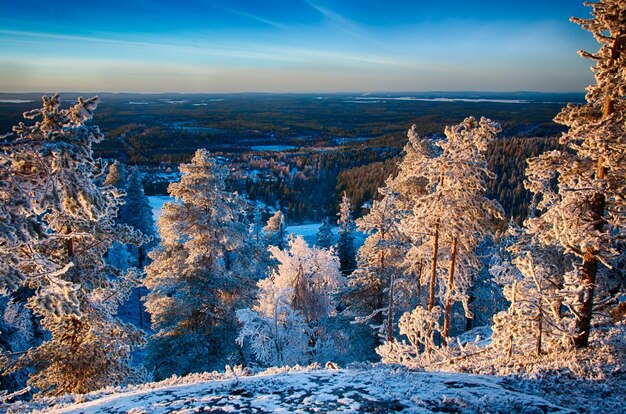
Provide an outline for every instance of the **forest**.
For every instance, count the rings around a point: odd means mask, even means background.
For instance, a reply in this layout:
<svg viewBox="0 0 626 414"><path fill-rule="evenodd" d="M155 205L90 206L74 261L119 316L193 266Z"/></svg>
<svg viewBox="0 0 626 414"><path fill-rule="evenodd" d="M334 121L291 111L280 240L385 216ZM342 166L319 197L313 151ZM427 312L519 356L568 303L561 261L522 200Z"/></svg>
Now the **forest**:
<svg viewBox="0 0 626 414"><path fill-rule="evenodd" d="M146 191L146 176L136 164L157 162L147 148L142 158L131 151L109 163L110 138L97 127L99 98L79 98L68 107L58 94L43 97L41 108L28 110L0 142L0 407L18 413L82 400L75 396L120 387L208 375L248 376L280 367L355 367L360 370L405 369L394 373L449 372L508 378L512 387L536 387L529 392L571 410L615 412L624 411L626 322L626 52L624 1L608 0L592 5L592 19L573 19L599 41L599 51L580 53L592 62L595 82L588 87L584 103L567 103L554 118L560 136L501 136L508 120L469 116L431 131L406 119L406 136L380 147L376 138L364 146L352 144L331 152L227 153L191 145L168 159L180 178L166 185L172 201L165 203L156 225ZM286 222L308 219L322 221L314 245L287 233ZM258 113L259 134L269 131L272 117ZM251 170L274 172L265 181L249 175ZM136 305L138 321L123 316L126 307ZM131 148L146 149L139 129ZM377 137L395 132L381 125ZM576 396L563 391L563 387L578 387ZM449 407L460 410L464 403L454 400Z"/></svg>

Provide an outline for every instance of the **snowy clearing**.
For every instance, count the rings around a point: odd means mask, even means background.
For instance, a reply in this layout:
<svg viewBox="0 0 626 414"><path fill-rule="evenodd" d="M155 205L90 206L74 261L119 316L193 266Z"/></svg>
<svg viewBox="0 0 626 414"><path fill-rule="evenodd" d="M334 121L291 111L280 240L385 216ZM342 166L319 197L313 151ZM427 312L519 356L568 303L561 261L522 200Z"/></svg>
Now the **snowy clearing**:
<svg viewBox="0 0 626 414"><path fill-rule="evenodd" d="M161 215L163 206L167 202L175 202L174 197L166 196L148 196L149 201L152 209L155 222L157 221Z"/></svg>
<svg viewBox="0 0 626 414"><path fill-rule="evenodd" d="M277 152L294 150L298 148L299 147L288 145L258 145L256 146L252 146L250 147L252 151L257 151L264 152L262 151L273 152Z"/></svg>
<svg viewBox="0 0 626 414"><path fill-rule="evenodd" d="M509 413L514 412L537 413L568 413L573 412L552 404L538 397L518 392L507 387L501 378L462 374L413 372L393 366L379 366L372 369L345 369L337 370L303 369L285 372L275 369L250 377L234 377L218 380L202 380L202 374L190 378L201 378L185 384L186 378L178 379L180 383L172 385L170 380L134 388L120 390L116 393L98 392L83 396L83 403L51 405L45 408L23 405L16 407L20 412L65 413L135 413L248 412L252 413L287 412L301 413L318 412L348 413L367 412L383 413L392 412L431 413L443 412L482 413Z"/></svg>

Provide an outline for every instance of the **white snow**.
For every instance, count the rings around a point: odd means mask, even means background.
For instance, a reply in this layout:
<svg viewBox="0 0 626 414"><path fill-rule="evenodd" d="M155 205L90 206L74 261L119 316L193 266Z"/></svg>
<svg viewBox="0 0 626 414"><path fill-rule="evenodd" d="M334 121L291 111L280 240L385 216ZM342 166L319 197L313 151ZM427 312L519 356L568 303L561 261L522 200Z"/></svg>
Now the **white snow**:
<svg viewBox="0 0 626 414"><path fill-rule="evenodd" d="M256 146L251 146L250 148L254 151L265 151L276 152L292 150L299 148L294 146L288 145L258 145Z"/></svg>
<svg viewBox="0 0 626 414"><path fill-rule="evenodd" d="M168 196L159 195L157 196L148 196L149 201L152 209L154 218L156 223L161 215L163 206L167 202L176 202L175 198Z"/></svg>
<svg viewBox="0 0 626 414"><path fill-rule="evenodd" d="M123 389L106 390L90 394L49 400L47 406L34 403L16 407L20 412L63 413L124 413L241 412L326 412L345 413L368 412L403 412L424 413L447 412L477 413L488 412L537 412L568 413L573 412L552 404L541 398L513 390L502 378L463 374L414 372L393 366L367 366L353 369L325 370L311 368L279 369L275 368L253 376L224 376L205 374Z"/></svg>

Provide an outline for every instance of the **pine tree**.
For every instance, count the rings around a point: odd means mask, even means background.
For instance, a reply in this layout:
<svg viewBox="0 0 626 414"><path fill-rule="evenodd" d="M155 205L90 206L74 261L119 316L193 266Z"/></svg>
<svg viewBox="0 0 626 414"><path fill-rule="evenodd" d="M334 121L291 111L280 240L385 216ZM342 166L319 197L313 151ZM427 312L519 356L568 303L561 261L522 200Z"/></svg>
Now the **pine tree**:
<svg viewBox="0 0 626 414"><path fill-rule="evenodd" d="M330 221L328 217L324 218L320 227L317 233L317 241L316 245L321 248L329 249L333 244L333 240L334 236L332 231L332 227Z"/></svg>
<svg viewBox="0 0 626 414"><path fill-rule="evenodd" d="M339 218L337 222L339 226L337 248L337 253L339 257L341 269L344 274L352 273L356 267L356 255L354 243L356 226L352 216L352 206L349 198L348 198L344 192L338 214Z"/></svg>
<svg viewBox="0 0 626 414"><path fill-rule="evenodd" d="M493 333L492 338L494 348L501 352L509 359L515 356L524 359L531 354L539 356L548 351L569 348L570 319L561 313L564 300L563 288L566 282L562 276L572 270L572 262L564 257L560 248L540 246L532 232L521 229L511 222L506 251L508 256L492 265L490 271L496 280L504 287L503 292L510 305L507 310L494 315Z"/></svg>
<svg viewBox="0 0 626 414"><path fill-rule="evenodd" d="M261 203L255 203L252 214L252 221L249 227L247 246L250 251L252 259L250 265L254 268L251 271L255 280L258 280L265 277L272 262L269 254L267 241L264 230L263 219L263 209Z"/></svg>
<svg viewBox="0 0 626 414"><path fill-rule="evenodd" d="M125 189L126 193L123 204L120 209L120 221L124 224L128 225L140 231L145 235L152 238L151 242L145 244L139 247L138 252L138 260L137 267L142 268L146 262L147 254L155 245L156 238L153 212L148 198L144 192L141 174L137 168L133 167L130 172Z"/></svg>
<svg viewBox="0 0 626 414"><path fill-rule="evenodd" d="M338 259L331 251L315 247L309 247L302 237L298 237L289 239L288 250L282 250L274 246L270 246L270 251L279 264L269 277L258 282L258 304L252 309L243 309L236 312L243 326L237 341L241 344L248 342L259 361L266 364L280 365L307 364L330 356L319 351L327 346L328 337L324 333L320 321L334 311L334 293L344 282L339 269Z"/></svg>
<svg viewBox="0 0 626 414"><path fill-rule="evenodd" d="M624 220L626 216L626 161L625 98L626 80L624 69L626 64L626 4L620 0L603 0L597 3L588 3L593 9L591 19L571 19L594 35L601 47L597 53L580 52L581 56L595 61L594 73L596 82L587 88L586 105L568 104L554 120L570 128L561 138L562 150L551 151L528 161L526 188L541 197L537 209L542 213L530 221L531 225L541 231L540 238L544 245L560 245L567 254L574 254L580 260L575 279L579 288L569 300L571 310L576 316L574 341L577 348L588 347L596 299L596 287L605 276L605 265L613 259L617 240L625 234Z"/></svg>
<svg viewBox="0 0 626 414"><path fill-rule="evenodd" d="M116 160L109 166L109 170L104 182L104 186L112 186L118 189L122 189L123 190L127 188L127 173L125 164L124 164Z"/></svg>
<svg viewBox="0 0 626 414"><path fill-rule="evenodd" d="M28 300L28 307L41 317L41 325L49 334L48 338L40 345L15 358L8 356L5 373L12 373L26 368L31 369L28 383L41 394L82 393L139 379L142 372L129 366L132 349L143 342L142 333L113 316L137 279L134 270L124 272L106 263L103 257L114 242L142 244L145 240L141 234L126 226L115 224L121 195L111 186L101 187L96 184L102 166L92 158L92 145L104 138L97 127L86 125L97 105L97 98L86 100L79 98L78 103L69 109L60 109L60 96L43 97L43 108L24 113L26 119L42 118L31 127L21 123L14 128L15 137L3 143L0 173L4 183L0 188L2 201L15 197L12 201L1 203L3 221L0 246L0 257L3 279L2 288L12 290L18 285L27 286L36 293Z"/></svg>
<svg viewBox="0 0 626 414"><path fill-rule="evenodd" d="M485 153L488 143L495 138L500 126L485 118L479 121L470 116L458 125L445 128L445 139L421 144L413 126L409 132L410 164L404 162L395 181L410 186L413 205L411 211L402 218L401 230L411 241L412 245L407 255L409 269L422 268L425 261L430 266L428 302L425 309L419 304L410 316L403 317L403 331L407 332L422 326L424 321L419 318L428 316L428 324L434 326L432 313L436 310L435 301L438 286L440 300L444 303L441 336L444 346L449 335L452 302L460 301L469 317L468 299L475 275L481 264L474 251L481 240L493 228L493 220L503 216L502 208L498 203L484 196L487 181L494 176L487 169ZM424 338L419 334L419 344L413 343L416 352L420 347L428 355L434 342L433 338ZM378 349L389 359L390 348L401 350L402 346L384 345Z"/></svg>
<svg viewBox="0 0 626 414"><path fill-rule="evenodd" d="M403 235L400 230L400 223L401 213L398 208L396 193L388 186L378 190L384 197L379 201L374 201L369 213L356 221L358 229L368 235L364 245L359 249L357 257L358 267L349 277L351 290L348 294L348 304L350 311L358 315L356 320L361 323L372 323L372 327L377 330L381 340L393 341L396 310L399 301L403 296L406 303L408 296L398 289L406 282L403 277L405 269L405 256L407 248Z"/></svg>
<svg viewBox="0 0 626 414"><path fill-rule="evenodd" d="M427 193L417 198L411 213L405 221L405 231L416 243L407 256L414 261L429 260L430 268L428 311L434 307L437 281L440 280L440 295L445 303L443 333L444 342L449 332L451 305L454 299L462 301L469 316L467 300L473 281L473 274L480 264L475 254L477 245L492 227L493 218L502 218L502 209L498 203L485 197L486 183L494 175L487 170L485 152L488 144L500 129L498 125L484 118L478 121L470 116L459 125L445 128L446 139L432 143L441 150L437 156L420 156L414 170L407 170L408 176L423 183Z"/></svg>
<svg viewBox="0 0 626 414"><path fill-rule="evenodd" d="M148 254L157 244L157 240L152 209L148 198L144 193L142 177L137 167L131 167L129 176L125 178L125 187L124 204L120 207L119 222L140 231L151 240L140 246L116 244L109 252L109 260L115 255L126 254L128 258L128 263L141 269L147 264ZM142 284L132 289L132 299L122 305L120 312L136 323L143 330L149 321L147 317L144 318L145 311L143 306L142 291ZM124 164L118 163L121 170L126 171ZM112 251L117 248L117 252Z"/></svg>
<svg viewBox="0 0 626 414"><path fill-rule="evenodd" d="M277 247L280 249L284 249L286 244L285 241L286 237L285 228L285 220L284 215L281 210L278 210L268 221L266 226L264 227L264 231L266 235L268 245Z"/></svg>
<svg viewBox="0 0 626 414"><path fill-rule="evenodd" d="M250 259L240 257L248 229L243 220L244 208L242 200L236 195L225 191L225 169L219 166L206 150L198 150L190 163L180 165L181 181L169 185L168 193L181 203L166 203L158 223L161 245L149 255L152 261L145 269L147 274L145 284L151 292L147 295L146 307L151 316L153 327L156 331L150 339L148 346L147 364L154 370L158 379L174 374L184 374L223 367L234 344L235 318L234 312L248 281L239 267L240 263Z"/></svg>

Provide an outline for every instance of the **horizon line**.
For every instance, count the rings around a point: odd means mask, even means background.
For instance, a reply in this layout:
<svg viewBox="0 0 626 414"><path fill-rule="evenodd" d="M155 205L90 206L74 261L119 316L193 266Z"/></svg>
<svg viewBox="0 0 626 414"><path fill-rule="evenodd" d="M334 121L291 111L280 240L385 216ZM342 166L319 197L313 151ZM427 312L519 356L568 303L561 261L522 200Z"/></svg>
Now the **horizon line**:
<svg viewBox="0 0 626 414"><path fill-rule="evenodd" d="M253 94L276 95L321 95L319 94L330 95L359 94L362 96L368 96L378 94L443 94L458 93L475 94L479 93L488 94L578 94L585 95L586 91L555 91L521 90L498 91L490 90L448 90L396 91L334 91L330 92L326 91L283 91L279 92L271 91L250 91L228 92L182 92L178 91L156 92L115 91L94 91L85 90L81 91L58 91L54 92L34 91L8 92L0 91L1 95L20 95L41 94L48 95L57 93L60 94L85 94L83 93L120 95L124 94L147 95L234 95Z"/></svg>

